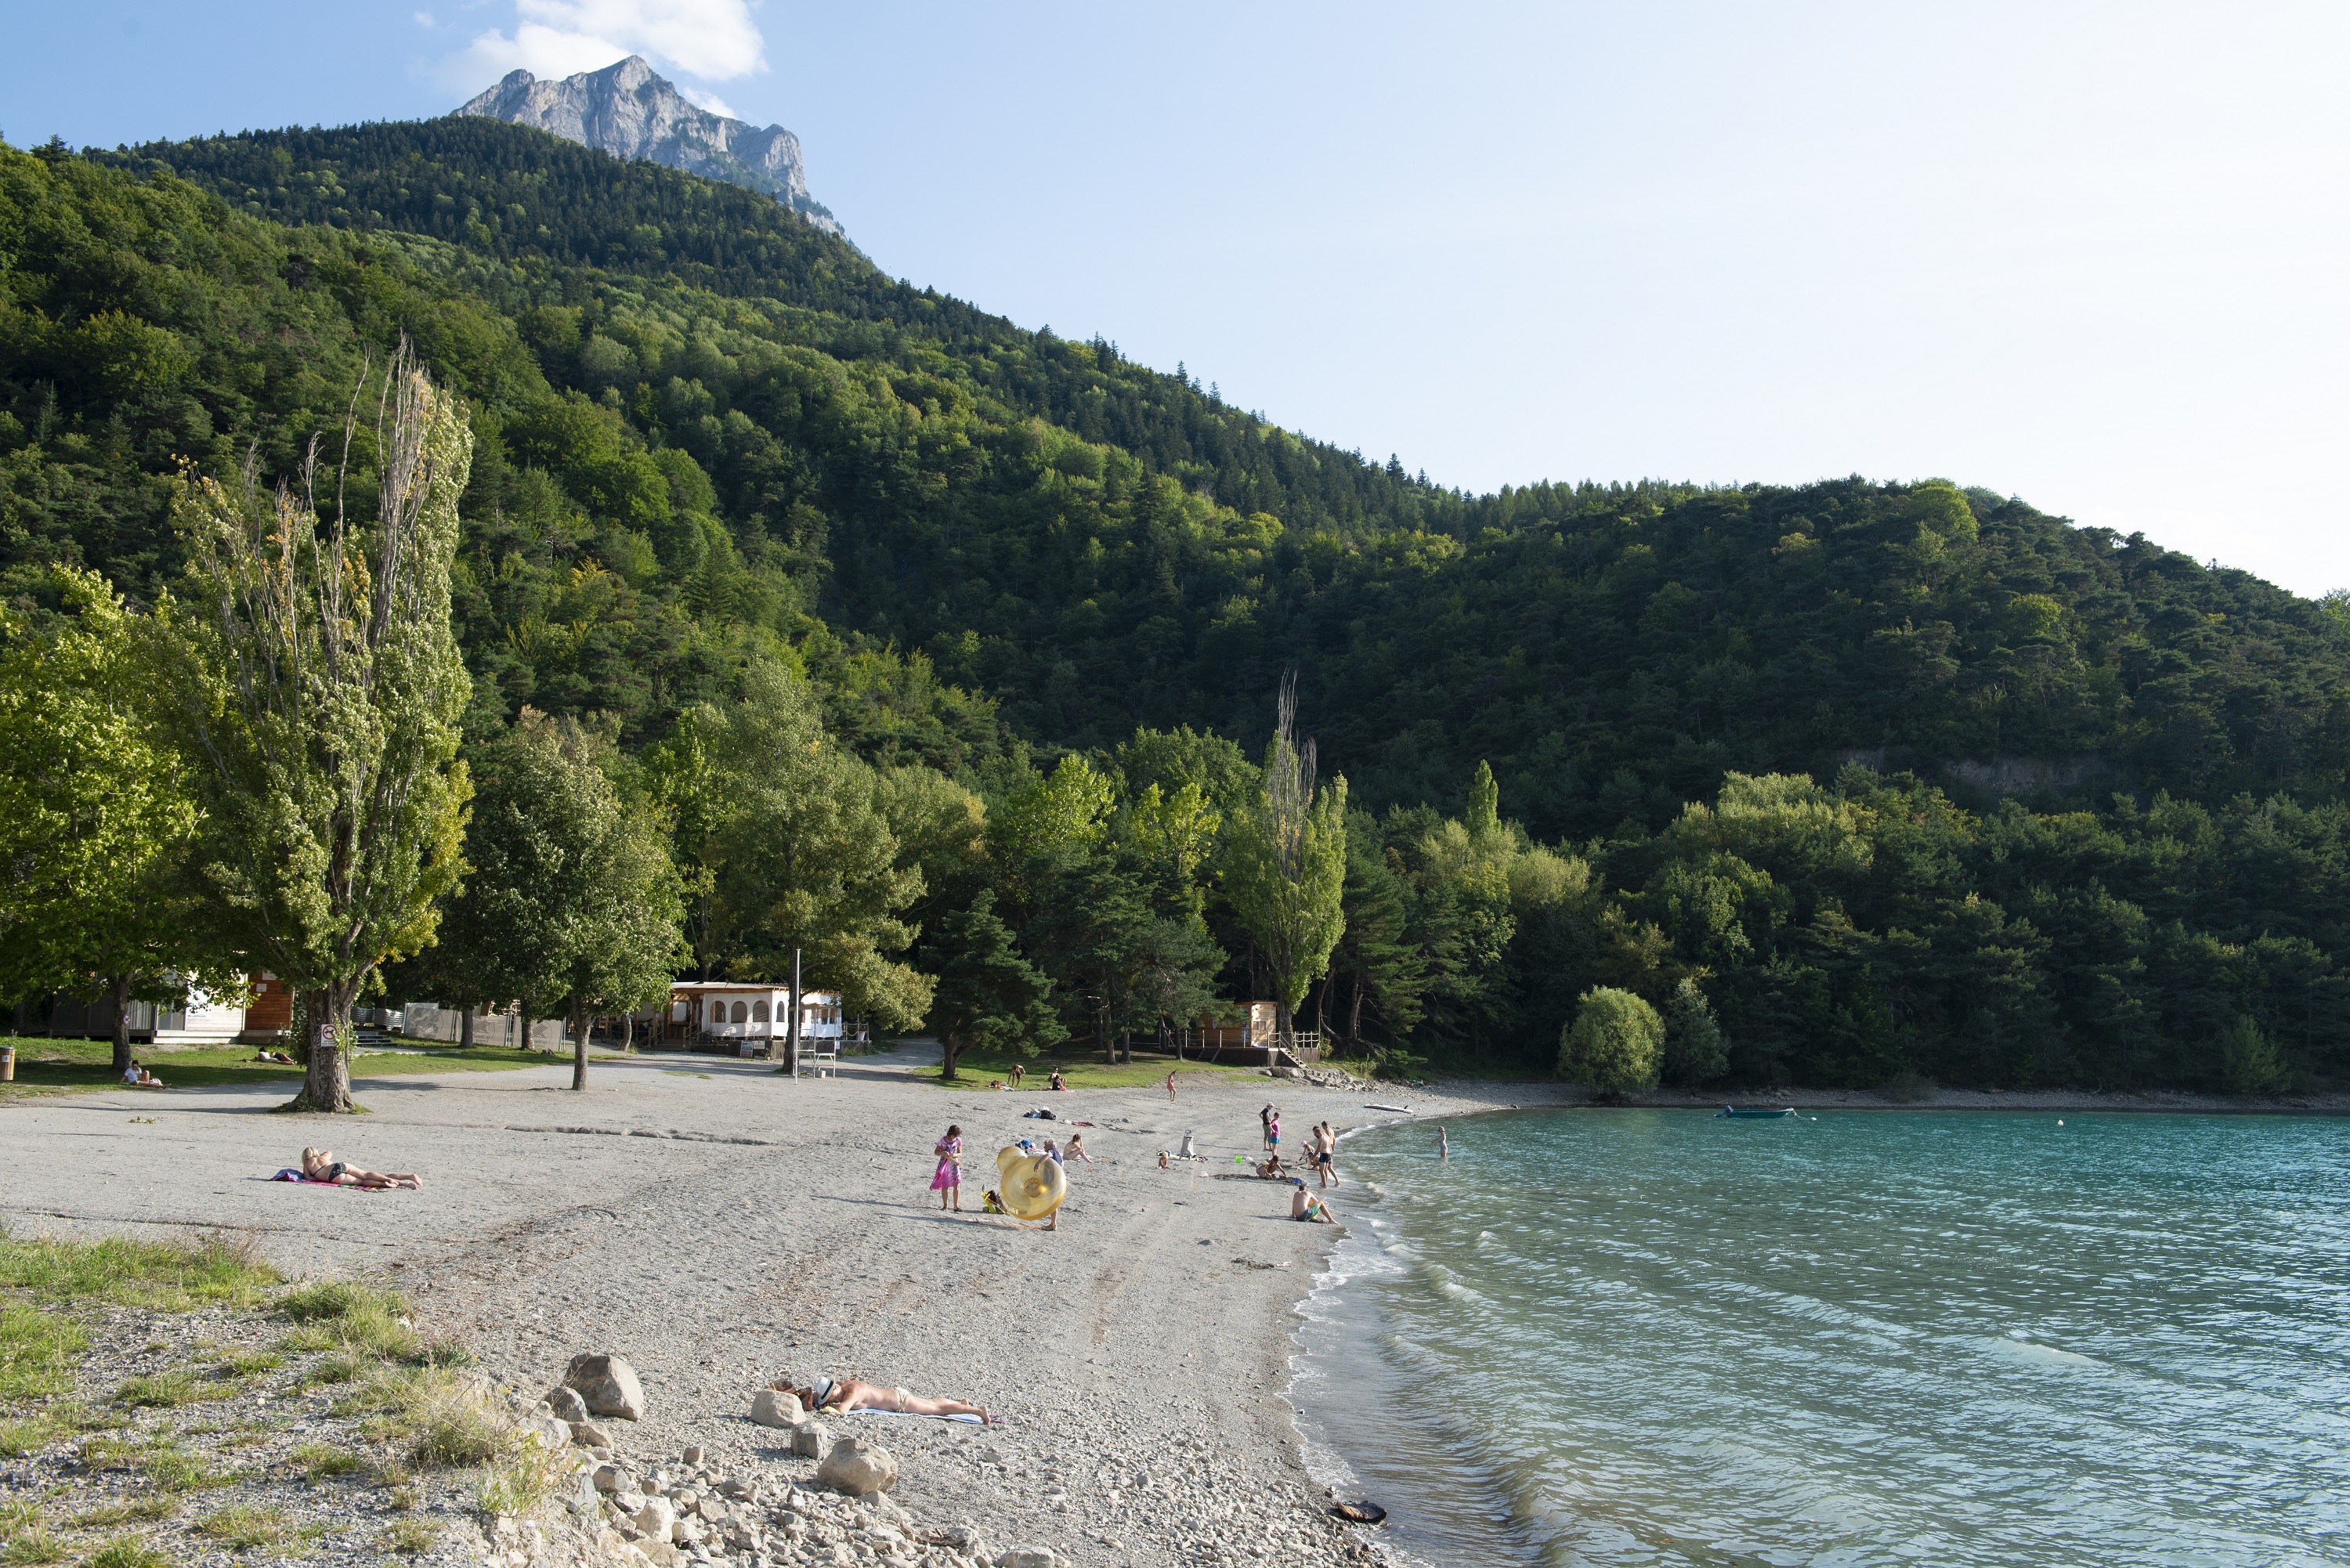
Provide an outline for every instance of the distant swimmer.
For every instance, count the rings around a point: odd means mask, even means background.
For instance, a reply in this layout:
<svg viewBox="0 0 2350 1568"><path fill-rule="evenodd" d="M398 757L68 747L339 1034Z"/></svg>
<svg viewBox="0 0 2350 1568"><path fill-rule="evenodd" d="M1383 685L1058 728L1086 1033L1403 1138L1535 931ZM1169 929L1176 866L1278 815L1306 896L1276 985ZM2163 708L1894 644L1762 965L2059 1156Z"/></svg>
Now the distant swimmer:
<svg viewBox="0 0 2350 1568"><path fill-rule="evenodd" d="M1449 1159L1449 1140L1444 1127L1440 1124L1436 1129L1440 1158Z"/></svg>

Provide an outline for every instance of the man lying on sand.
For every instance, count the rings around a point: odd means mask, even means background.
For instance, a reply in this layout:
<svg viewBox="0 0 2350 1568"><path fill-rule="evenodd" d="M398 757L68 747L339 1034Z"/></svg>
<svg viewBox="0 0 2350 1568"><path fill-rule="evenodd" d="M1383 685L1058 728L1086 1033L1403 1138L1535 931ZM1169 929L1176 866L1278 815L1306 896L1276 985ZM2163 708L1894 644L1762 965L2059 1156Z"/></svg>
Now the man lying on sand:
<svg viewBox="0 0 2350 1568"><path fill-rule="evenodd" d="M363 1169L334 1159L331 1149L304 1148L301 1168L307 1180L372 1188L409 1188L421 1190L421 1176L414 1173L382 1173Z"/></svg>
<svg viewBox="0 0 2350 1568"><path fill-rule="evenodd" d="M841 1413L868 1409L923 1416L979 1416L983 1422L995 1423L1000 1419L976 1405L948 1398L914 1396L902 1387L881 1387L852 1379L819 1379L811 1386L795 1386L786 1378L779 1378L768 1386L774 1390L793 1395L809 1414Z"/></svg>

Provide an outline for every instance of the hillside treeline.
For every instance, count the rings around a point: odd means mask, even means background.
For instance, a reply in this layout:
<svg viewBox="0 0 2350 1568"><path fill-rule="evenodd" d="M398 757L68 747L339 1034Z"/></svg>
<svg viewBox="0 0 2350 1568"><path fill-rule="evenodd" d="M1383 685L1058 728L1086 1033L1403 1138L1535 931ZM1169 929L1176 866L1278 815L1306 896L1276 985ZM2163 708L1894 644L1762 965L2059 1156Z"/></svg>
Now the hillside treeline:
<svg viewBox="0 0 2350 1568"><path fill-rule="evenodd" d="M296 473L313 433L338 431L362 360L402 337L465 407L473 446L451 599L472 690L466 742L490 762L528 711L589 738L575 746L660 820L681 877L695 876L694 738L745 700L746 672L795 686L841 754L963 833L951 854L901 820L889 829L923 888L899 908L910 967L983 903L1013 952L1053 980L1060 1026L1085 1039L1142 1032L1201 1001L1262 995L1263 948L1231 893L1222 825L1250 810L1276 686L1292 669L1326 777L1346 776L1346 928L1302 1012L1396 1054L1545 1065L1586 990L1605 984L1718 1021L1721 1080L1873 1084L1908 1070L1956 1081L2264 1086L2350 1069L2326 1018L2337 964L2350 640L2327 610L2248 576L1942 483L1731 489L1541 485L1471 498L1277 429L1188 382L887 279L854 251L749 194L482 119L228 138L85 158L55 147L0 158L0 583L30 639L60 623L57 566L90 566L144 606L182 570L172 476ZM1059 780L1089 792L1074 837L1005 838ZM1154 838L1184 787L1218 826L1174 874ZM773 946L709 919L695 965L769 966ZM1080 907L1128 911L1091 934L1037 925ZM360 449L346 490L362 512L373 483ZM713 863L683 906L717 909Z"/></svg>

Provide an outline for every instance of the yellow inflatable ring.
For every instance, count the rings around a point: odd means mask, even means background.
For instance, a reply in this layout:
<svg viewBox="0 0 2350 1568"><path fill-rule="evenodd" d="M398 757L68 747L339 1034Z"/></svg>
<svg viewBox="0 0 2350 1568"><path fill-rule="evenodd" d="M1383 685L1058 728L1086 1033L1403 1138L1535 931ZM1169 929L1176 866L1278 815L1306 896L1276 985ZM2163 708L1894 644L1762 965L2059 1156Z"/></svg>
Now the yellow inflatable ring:
<svg viewBox="0 0 2350 1568"><path fill-rule="evenodd" d="M1025 1156L1017 1146L1004 1147L999 1152L1000 1194L1005 1210L1021 1220L1041 1220L1053 1216L1066 1196L1066 1179L1060 1165L1046 1156Z"/></svg>

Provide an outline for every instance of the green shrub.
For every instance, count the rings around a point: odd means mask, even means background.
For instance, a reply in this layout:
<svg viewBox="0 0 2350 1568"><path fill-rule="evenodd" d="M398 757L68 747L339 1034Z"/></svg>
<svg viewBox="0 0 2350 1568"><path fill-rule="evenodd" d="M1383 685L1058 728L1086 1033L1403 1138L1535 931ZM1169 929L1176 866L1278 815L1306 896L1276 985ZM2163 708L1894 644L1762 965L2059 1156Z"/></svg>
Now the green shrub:
<svg viewBox="0 0 2350 1568"><path fill-rule="evenodd" d="M1653 1006L1632 992L1603 986L1584 992L1575 1018L1563 1032L1558 1065L1560 1076L1579 1084L1596 1096L1648 1088L1656 1085L1665 1026Z"/></svg>

